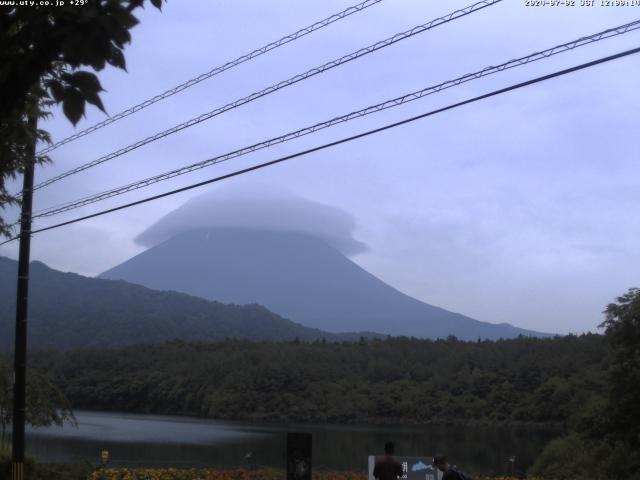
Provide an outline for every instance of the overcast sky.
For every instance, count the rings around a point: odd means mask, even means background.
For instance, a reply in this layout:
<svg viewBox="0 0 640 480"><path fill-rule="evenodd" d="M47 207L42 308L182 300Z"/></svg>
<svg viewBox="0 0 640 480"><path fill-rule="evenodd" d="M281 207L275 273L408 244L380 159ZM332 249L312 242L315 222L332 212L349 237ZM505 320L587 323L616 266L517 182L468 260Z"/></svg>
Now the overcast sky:
<svg viewBox="0 0 640 480"><path fill-rule="evenodd" d="M369 247L351 259L399 290L429 303L485 321L508 322L523 328L563 333L593 330L602 320L603 307L630 286L640 286L639 220L640 186L639 88L640 56L636 55L474 104L228 181L225 186L260 198L264 184L337 208L356 219L355 239ZM35 197L36 210L198 161L467 73L639 18L640 7L527 7L524 0L506 1L402 42L261 99L42 190ZM111 69L100 72L106 107L111 114L353 4L356 0L215 2L200 0L170 0L161 13L150 7L139 14L141 21L126 52L128 73ZM385 0L379 4L223 74L52 153L54 164L36 172L38 182L315 66L472 3L457 1ZM408 117L510 84L640 45L640 30L464 85L406 105L108 201L37 223L43 226L214 176ZM145 249L133 239L157 220L205 190L196 190L35 236L31 256L58 269L94 276ZM105 117L93 108L75 130L59 112L43 125L58 140ZM0 254L17 258L17 245L0 247ZM229 201L218 208L234 209Z"/></svg>

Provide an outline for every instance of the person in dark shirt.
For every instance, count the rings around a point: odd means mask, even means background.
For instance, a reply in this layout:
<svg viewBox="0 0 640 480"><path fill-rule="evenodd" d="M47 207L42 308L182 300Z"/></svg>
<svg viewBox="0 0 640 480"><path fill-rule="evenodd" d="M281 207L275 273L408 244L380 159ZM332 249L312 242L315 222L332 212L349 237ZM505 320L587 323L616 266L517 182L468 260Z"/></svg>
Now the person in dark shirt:
<svg viewBox="0 0 640 480"><path fill-rule="evenodd" d="M385 454L382 458L377 460L374 467L373 474L374 477L379 480L393 480L402 479L403 475L403 471L402 466L393 456L395 450L395 446L393 442L387 442L384 448Z"/></svg>
<svg viewBox="0 0 640 480"><path fill-rule="evenodd" d="M451 467L448 462L445 456L441 454L436 454L433 459L432 465L439 470L443 472L443 476L441 480L473 480L469 476Z"/></svg>

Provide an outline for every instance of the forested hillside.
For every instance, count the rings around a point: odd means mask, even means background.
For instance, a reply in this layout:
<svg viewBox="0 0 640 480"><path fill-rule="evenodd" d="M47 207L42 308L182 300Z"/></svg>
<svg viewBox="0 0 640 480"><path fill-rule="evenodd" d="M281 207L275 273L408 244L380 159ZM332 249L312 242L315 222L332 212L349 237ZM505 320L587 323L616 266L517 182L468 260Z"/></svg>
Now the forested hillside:
<svg viewBox="0 0 640 480"><path fill-rule="evenodd" d="M75 274L56 271L39 262L32 262L29 302L29 348L71 349L85 347L106 347L139 343L153 343L176 339L191 341L214 341L229 338L275 341L299 339L312 340L323 338L332 339L358 339L360 334L332 334L298 324L283 318L259 305L228 305L169 291L158 291L125 282L90 278ZM0 302L0 352L13 348L14 335L17 262L0 256L0 296L4 301Z"/></svg>
<svg viewBox="0 0 640 480"><path fill-rule="evenodd" d="M228 341L212 344L191 344L179 342L104 350L89 349L65 352L34 353L29 359L32 367L49 373L71 400L75 408L193 415L211 418L319 422L405 422L418 423L448 421L561 423L600 389L609 355L603 338L597 334L543 339L523 338L493 342L463 342L452 339L435 341L395 338L347 343L254 343L242 341Z"/></svg>

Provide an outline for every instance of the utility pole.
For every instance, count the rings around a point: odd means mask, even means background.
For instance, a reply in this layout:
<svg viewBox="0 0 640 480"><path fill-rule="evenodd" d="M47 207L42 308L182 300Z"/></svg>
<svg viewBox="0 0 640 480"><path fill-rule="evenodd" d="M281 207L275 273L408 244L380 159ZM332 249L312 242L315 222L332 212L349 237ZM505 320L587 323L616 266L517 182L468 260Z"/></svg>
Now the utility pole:
<svg viewBox="0 0 640 480"><path fill-rule="evenodd" d="M19 256L17 288L14 362L14 384L12 434L12 480L24 480L25 425L26 381L27 331L27 321L30 251L34 174L37 120L36 116L30 116L28 121L33 133L33 138L29 146L27 162L24 167L19 250Z"/></svg>

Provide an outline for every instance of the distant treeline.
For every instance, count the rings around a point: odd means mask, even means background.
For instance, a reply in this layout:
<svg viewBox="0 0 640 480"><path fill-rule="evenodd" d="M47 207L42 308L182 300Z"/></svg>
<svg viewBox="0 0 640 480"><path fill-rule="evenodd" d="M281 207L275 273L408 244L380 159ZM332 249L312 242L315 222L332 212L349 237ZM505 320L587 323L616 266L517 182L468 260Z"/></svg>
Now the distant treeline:
<svg viewBox="0 0 640 480"><path fill-rule="evenodd" d="M552 338L524 338L496 341L462 342L452 338L437 341L397 338L349 343L314 342L258 343L231 340L206 344L175 342L109 349L89 349L64 352L37 352L30 355L29 366L48 375L69 398L75 408L163 414L179 414L224 419L319 422L415 423L444 422L508 423L513 422L561 423L601 390L611 354L602 336L590 334Z"/></svg>

